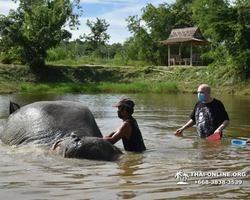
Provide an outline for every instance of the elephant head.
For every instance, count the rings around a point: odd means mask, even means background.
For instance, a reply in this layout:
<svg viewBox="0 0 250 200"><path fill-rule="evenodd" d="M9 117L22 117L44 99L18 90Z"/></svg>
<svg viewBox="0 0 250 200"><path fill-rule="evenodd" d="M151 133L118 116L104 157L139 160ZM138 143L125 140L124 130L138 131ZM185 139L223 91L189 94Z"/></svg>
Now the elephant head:
<svg viewBox="0 0 250 200"><path fill-rule="evenodd" d="M59 140L53 145L52 150L56 151L61 155L66 158L76 158L87 159L102 160L111 161L116 160L123 154L120 149L111 144L107 141L101 138L97 137L84 137L80 138L75 132L72 132L69 137Z"/></svg>

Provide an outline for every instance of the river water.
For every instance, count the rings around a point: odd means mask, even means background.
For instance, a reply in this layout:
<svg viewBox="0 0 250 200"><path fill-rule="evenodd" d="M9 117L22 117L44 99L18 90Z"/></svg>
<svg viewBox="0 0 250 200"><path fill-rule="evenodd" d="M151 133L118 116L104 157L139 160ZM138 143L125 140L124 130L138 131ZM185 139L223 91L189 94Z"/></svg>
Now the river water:
<svg viewBox="0 0 250 200"><path fill-rule="evenodd" d="M0 95L0 132L8 116L9 100L22 105L41 100L72 100L81 102L88 106L93 113L99 127L104 136L115 129L121 124L121 120L117 117L117 109L110 106L125 96L130 96L136 103L134 116L137 120L143 135L145 144L148 150L144 153L140 154L124 152L121 140L116 145L125 153L119 161L111 162L71 159L66 159L46 148L26 146L17 148L7 146L0 142L0 199L37 200L47 200L56 199L65 200L72 199L76 200L89 199L111 200L118 199L136 199L140 200L155 199L250 199L249 189L250 181L250 145L239 146L230 144L232 139L250 139L250 96L213 95L223 102L229 115L231 122L229 126L224 132L224 138L219 141L208 142L204 139L197 139L195 127L189 128L180 136L174 136L175 130L187 122L190 114L197 100L197 94L131 94L127 95L115 94L99 94L95 95ZM176 176L180 170L189 176L182 180Z"/></svg>

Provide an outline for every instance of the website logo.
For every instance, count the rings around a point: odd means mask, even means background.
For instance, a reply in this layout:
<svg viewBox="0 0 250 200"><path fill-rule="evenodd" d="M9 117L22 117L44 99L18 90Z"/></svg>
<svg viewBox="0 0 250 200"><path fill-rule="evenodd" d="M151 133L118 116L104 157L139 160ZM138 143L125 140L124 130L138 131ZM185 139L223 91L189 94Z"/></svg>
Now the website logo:
<svg viewBox="0 0 250 200"><path fill-rule="evenodd" d="M182 185L186 184L190 184L186 182L188 180L189 176L188 174L181 170L178 170L180 171L176 171L178 172L176 173L174 178L179 180L180 181L176 183Z"/></svg>

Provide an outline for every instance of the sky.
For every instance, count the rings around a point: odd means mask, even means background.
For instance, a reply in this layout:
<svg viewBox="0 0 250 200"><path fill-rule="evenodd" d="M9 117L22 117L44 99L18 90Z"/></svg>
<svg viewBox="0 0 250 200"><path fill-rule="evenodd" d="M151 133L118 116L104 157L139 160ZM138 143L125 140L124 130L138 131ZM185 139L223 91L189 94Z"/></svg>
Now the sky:
<svg viewBox="0 0 250 200"><path fill-rule="evenodd" d="M115 0L81 0L81 7L82 5L83 14L80 20L81 25L80 25L78 30L73 31L69 30L72 34L72 39L77 39L81 35L90 33L90 29L85 25L88 19L91 21L96 22L96 18L103 19L110 25L108 28L107 32L111 37L108 44L119 43L123 44L127 38L129 38L131 35L127 28L127 23L125 19L129 16L138 15L140 18L142 13L141 10L144 7L149 3L157 7L161 4L165 2L171 4L175 2L175 0ZM15 9L19 6L11 0L0 0L0 14L8 15L10 9Z"/></svg>

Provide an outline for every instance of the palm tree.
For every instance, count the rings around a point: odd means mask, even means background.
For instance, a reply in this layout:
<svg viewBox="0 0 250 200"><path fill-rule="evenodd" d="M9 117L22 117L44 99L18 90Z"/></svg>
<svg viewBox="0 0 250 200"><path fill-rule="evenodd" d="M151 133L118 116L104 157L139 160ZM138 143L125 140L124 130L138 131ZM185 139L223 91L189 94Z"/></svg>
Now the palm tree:
<svg viewBox="0 0 250 200"><path fill-rule="evenodd" d="M177 173L175 175L175 179L179 179L179 182L176 184L188 184L184 181L187 181L189 177L187 173L186 173L181 170L177 171Z"/></svg>
<svg viewBox="0 0 250 200"><path fill-rule="evenodd" d="M177 172L175 176L175 179L179 179L181 182L182 177L184 172L181 170L177 171Z"/></svg>

